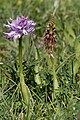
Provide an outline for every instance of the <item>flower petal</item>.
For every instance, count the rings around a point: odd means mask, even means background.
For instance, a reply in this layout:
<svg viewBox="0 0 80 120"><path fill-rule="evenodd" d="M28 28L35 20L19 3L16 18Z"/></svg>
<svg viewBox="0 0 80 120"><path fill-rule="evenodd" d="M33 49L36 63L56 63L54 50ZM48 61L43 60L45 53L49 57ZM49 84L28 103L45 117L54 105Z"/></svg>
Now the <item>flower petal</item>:
<svg viewBox="0 0 80 120"><path fill-rule="evenodd" d="M4 33L6 32L2 33L8 38L12 38L15 34L15 31L11 31L10 33Z"/></svg>
<svg viewBox="0 0 80 120"><path fill-rule="evenodd" d="M21 34L15 34L13 37L14 40L19 39L21 36Z"/></svg>
<svg viewBox="0 0 80 120"><path fill-rule="evenodd" d="M33 32L35 30L34 27L30 27L27 31L29 34L29 32Z"/></svg>
<svg viewBox="0 0 80 120"><path fill-rule="evenodd" d="M26 35L29 33L24 29L23 30L23 34Z"/></svg>

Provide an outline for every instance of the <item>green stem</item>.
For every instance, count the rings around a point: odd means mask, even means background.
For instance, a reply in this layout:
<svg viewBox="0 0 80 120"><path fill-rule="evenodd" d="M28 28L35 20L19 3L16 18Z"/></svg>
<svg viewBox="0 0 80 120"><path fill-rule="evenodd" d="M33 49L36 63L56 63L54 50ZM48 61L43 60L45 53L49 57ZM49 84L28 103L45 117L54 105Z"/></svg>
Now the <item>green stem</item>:
<svg viewBox="0 0 80 120"><path fill-rule="evenodd" d="M23 70L22 67L22 36L19 40L19 76L21 76Z"/></svg>
<svg viewBox="0 0 80 120"><path fill-rule="evenodd" d="M56 75L55 66L55 59L53 55L51 54L50 56L52 64L53 74L53 89L52 100L54 100L56 90L57 90L59 86L58 83Z"/></svg>
<svg viewBox="0 0 80 120"><path fill-rule="evenodd" d="M22 61L22 36L19 40L19 72L20 82L21 90L23 98L24 103L27 105L27 112L29 110L29 106L30 98L30 93L27 85L25 84L23 72Z"/></svg>
<svg viewBox="0 0 80 120"><path fill-rule="evenodd" d="M54 90L58 89L58 82L56 77L55 64L55 60L53 63L53 76L54 80L53 84L54 86Z"/></svg>

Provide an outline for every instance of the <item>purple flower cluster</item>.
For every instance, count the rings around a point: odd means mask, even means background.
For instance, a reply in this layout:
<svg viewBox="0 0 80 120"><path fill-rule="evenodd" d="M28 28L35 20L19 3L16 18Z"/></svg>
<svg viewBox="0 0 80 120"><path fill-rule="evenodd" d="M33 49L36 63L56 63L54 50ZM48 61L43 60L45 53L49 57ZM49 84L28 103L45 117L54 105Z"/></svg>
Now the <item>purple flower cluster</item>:
<svg viewBox="0 0 80 120"><path fill-rule="evenodd" d="M34 21L28 19L28 17L23 17L25 16L19 17L19 16L14 20L12 20L12 18L10 23L9 20L7 26L5 23L4 26L6 27L11 31L7 33L6 32L2 33L8 38L12 38L14 40L21 38L23 35L28 35L26 34L31 33L36 29L34 28L36 23L34 23Z"/></svg>

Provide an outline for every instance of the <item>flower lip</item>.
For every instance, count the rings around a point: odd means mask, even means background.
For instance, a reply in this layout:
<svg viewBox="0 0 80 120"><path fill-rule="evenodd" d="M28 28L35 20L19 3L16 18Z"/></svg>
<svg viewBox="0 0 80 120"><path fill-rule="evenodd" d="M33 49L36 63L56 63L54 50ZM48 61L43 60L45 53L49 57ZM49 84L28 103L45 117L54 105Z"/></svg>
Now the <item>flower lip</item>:
<svg viewBox="0 0 80 120"><path fill-rule="evenodd" d="M24 35L28 35L28 33L32 33L35 29L35 27L36 23L32 20L29 20L28 17L23 16L21 17L18 16L15 20L12 20L10 17L11 22L9 22L9 20L7 25L5 24L3 25L11 31L8 33L3 32L5 33L3 33L7 38L11 38L15 40L19 38Z"/></svg>

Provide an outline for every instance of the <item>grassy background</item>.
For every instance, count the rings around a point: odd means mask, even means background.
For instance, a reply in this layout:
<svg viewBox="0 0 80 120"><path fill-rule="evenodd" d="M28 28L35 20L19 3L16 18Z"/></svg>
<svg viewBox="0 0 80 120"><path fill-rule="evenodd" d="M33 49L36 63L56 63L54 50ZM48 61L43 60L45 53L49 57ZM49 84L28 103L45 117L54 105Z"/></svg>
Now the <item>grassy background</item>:
<svg viewBox="0 0 80 120"><path fill-rule="evenodd" d="M80 9L80 0L26 0L0 0L0 119L3 120L80 120ZM35 36L25 36L23 39L23 66L25 81L29 88L31 92L31 94L33 98L33 104L30 108L27 114L25 110L27 108L23 102L19 84L18 69L19 64L18 61L18 41L15 42L7 40L3 35L3 31L7 31L6 30L2 25L8 21L10 17L14 19L19 15L23 15L28 16L28 17L36 22L36 29L34 35ZM56 94L54 101L52 101L52 97L51 96L53 91L52 70L52 66L50 62L50 60L44 48L43 41L43 37L46 27L47 24L51 14L54 12L55 8L57 8L54 17L54 21L56 28L57 44L58 46L55 52L56 60L56 73L59 84L59 90ZM38 75L37 80L38 78L37 82L35 78L36 75L35 70L35 66L38 66ZM37 53L38 55L36 59L35 55L35 51L36 52L34 48L35 44L37 48Z"/></svg>

